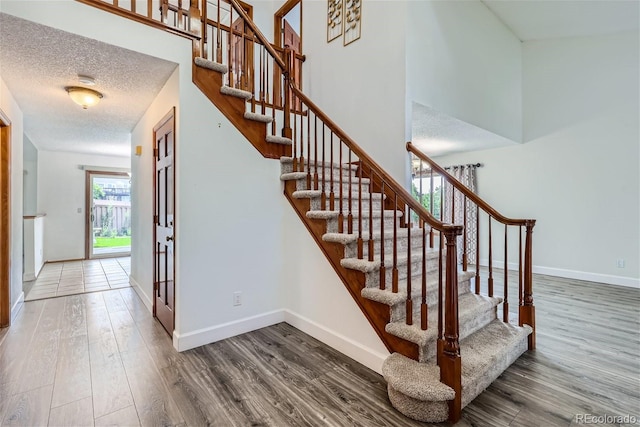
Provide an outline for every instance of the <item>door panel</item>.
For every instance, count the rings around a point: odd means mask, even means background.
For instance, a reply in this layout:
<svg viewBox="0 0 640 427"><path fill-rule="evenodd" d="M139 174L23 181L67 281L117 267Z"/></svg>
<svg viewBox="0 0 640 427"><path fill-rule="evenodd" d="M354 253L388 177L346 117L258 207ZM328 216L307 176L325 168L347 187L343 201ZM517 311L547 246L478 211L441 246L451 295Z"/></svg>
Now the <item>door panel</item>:
<svg viewBox="0 0 640 427"><path fill-rule="evenodd" d="M174 122L173 112L154 128L154 163L155 167L154 182L154 314L169 334L172 335L174 328L175 310L174 250Z"/></svg>

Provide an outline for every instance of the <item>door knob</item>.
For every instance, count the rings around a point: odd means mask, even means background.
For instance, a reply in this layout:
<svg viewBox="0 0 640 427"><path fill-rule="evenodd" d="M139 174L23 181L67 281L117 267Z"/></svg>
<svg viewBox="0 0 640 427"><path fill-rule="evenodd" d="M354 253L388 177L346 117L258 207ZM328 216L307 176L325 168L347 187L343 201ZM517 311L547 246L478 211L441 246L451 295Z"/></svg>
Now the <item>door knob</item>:
<svg viewBox="0 0 640 427"><path fill-rule="evenodd" d="M173 241L173 236L166 236L166 240L167 242L172 241Z"/></svg>

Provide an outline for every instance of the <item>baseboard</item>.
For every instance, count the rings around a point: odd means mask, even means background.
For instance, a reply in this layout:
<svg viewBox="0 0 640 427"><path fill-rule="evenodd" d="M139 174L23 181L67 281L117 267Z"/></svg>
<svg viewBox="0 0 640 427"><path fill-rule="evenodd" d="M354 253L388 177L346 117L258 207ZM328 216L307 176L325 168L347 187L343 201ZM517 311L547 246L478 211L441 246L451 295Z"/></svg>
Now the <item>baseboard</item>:
<svg viewBox="0 0 640 427"><path fill-rule="evenodd" d="M132 287L137 294L139 296L143 303L149 311L150 312L154 311L153 310L153 304L150 298L146 295L142 289L142 288L138 282L130 275L129 277L129 281Z"/></svg>
<svg viewBox="0 0 640 427"><path fill-rule="evenodd" d="M572 279L581 280L599 283L621 286L635 288L640 288L640 279L621 276L610 275L556 268L533 265L532 273ZM493 267L502 269L505 264L501 261L494 260ZM508 270L518 270L518 264L516 263L508 263ZM480 265L484 267L488 266L488 259L481 259Z"/></svg>
<svg viewBox="0 0 640 427"><path fill-rule="evenodd" d="M389 354L382 354L348 338L335 331L329 329L307 318L289 310L284 310L285 316L285 321L292 326L313 337L380 374L382 373L382 364Z"/></svg>
<svg viewBox="0 0 640 427"><path fill-rule="evenodd" d="M285 315L283 310L277 310L227 323L226 323L181 334L174 331L174 347L179 351L183 351L228 338L269 326L285 321Z"/></svg>
<svg viewBox="0 0 640 427"><path fill-rule="evenodd" d="M21 292L19 297L11 309L11 317L12 321L13 321L20 310L21 309L24 302L25 295L24 292Z"/></svg>
<svg viewBox="0 0 640 427"><path fill-rule="evenodd" d="M594 273L569 270L538 266L533 266L533 273L553 276L586 281L615 285L634 288L640 288L640 279L620 276L609 275Z"/></svg>
<svg viewBox="0 0 640 427"><path fill-rule="evenodd" d="M23 276L23 281L31 281L36 280L36 276L35 273L29 272L31 273L24 273Z"/></svg>

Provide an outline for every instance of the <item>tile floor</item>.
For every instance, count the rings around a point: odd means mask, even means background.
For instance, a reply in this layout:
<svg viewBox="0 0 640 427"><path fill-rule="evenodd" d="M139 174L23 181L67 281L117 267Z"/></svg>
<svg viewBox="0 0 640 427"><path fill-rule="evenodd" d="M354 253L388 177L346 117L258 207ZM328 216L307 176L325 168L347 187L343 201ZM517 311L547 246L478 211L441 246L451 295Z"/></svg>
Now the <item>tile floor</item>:
<svg viewBox="0 0 640 427"><path fill-rule="evenodd" d="M130 257L122 257L118 258L109 258L48 263L46 263L35 281L25 283L25 301L29 301L67 295L121 288L130 286L129 277L131 264Z"/></svg>

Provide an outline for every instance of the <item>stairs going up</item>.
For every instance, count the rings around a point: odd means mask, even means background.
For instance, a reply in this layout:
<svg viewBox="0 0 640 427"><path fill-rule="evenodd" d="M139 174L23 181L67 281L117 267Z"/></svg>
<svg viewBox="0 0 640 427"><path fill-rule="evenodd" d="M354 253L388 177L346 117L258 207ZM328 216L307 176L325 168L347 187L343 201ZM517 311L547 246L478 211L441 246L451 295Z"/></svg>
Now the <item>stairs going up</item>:
<svg viewBox="0 0 640 427"><path fill-rule="evenodd" d="M458 270L458 310L462 381L461 396L456 396L454 389L443 383L437 357L444 338L440 333L442 293L442 278L446 273L446 257L437 244L425 250L428 227L407 226L404 210L391 207L387 195L376 190L372 179L362 173L357 164L323 162L292 158L290 153L291 139L266 132L275 117L249 111L252 93L224 85L222 76L228 72L227 67L201 58L195 58L194 81L230 120L241 130L254 146L269 153L267 157L280 157L284 193L382 340L392 352L383 365L383 375L388 384L389 398L394 407L409 417L420 421L441 422L451 418L451 404L458 397L463 407L476 397L527 349L527 340L532 328L515 326L498 320L496 314L502 298L481 296L471 292L471 283L475 272ZM421 325L422 310L426 310L426 325ZM414 289L421 287L425 290L424 295ZM414 290L408 298L409 288Z"/></svg>

